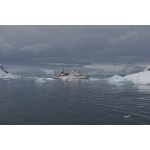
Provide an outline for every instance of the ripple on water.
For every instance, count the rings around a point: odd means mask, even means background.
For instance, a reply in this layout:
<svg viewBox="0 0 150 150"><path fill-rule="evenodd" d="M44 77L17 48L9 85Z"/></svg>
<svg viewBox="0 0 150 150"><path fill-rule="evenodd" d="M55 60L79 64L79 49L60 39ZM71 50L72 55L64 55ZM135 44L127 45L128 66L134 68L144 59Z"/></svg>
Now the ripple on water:
<svg viewBox="0 0 150 150"><path fill-rule="evenodd" d="M137 86L133 85L123 85L117 86L108 84L106 80L95 78L89 80L81 81L72 81L52 80L49 78L25 78L27 79L9 80L0 80L0 123L3 124L150 124L150 99L149 86L139 87L140 85Z"/></svg>

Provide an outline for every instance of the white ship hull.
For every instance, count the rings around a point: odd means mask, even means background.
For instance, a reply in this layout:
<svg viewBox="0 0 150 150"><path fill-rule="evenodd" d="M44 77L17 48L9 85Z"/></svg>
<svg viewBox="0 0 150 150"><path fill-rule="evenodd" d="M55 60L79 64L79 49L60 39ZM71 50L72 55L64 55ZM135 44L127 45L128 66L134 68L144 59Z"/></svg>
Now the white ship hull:
<svg viewBox="0 0 150 150"><path fill-rule="evenodd" d="M73 72L69 73L66 73L62 72L61 74L53 76L52 78L55 79L65 79L69 80L78 79L89 79L89 77L87 76L81 75L80 73L76 72L71 71Z"/></svg>

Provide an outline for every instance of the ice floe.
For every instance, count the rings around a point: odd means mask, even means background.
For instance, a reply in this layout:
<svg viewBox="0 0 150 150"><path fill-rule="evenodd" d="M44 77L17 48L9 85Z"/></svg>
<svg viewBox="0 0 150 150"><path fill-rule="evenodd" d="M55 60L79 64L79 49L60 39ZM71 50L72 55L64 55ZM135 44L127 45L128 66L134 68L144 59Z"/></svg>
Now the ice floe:
<svg viewBox="0 0 150 150"><path fill-rule="evenodd" d="M128 115L124 116L124 118L130 118L131 116L132 115Z"/></svg>

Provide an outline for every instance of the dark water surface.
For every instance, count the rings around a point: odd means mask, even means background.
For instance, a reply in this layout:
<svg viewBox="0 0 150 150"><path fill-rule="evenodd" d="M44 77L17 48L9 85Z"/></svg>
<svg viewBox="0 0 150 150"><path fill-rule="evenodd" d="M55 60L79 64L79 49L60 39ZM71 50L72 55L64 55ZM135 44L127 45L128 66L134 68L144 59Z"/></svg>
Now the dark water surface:
<svg viewBox="0 0 150 150"><path fill-rule="evenodd" d="M35 79L0 79L0 124L13 125L11 124L20 125L122 125L120 124L127 125L131 124L135 125L146 124L150 124L150 85L141 85L123 84L115 85L109 84L104 80L96 80L92 79L87 81L71 81L51 80L43 81Z"/></svg>

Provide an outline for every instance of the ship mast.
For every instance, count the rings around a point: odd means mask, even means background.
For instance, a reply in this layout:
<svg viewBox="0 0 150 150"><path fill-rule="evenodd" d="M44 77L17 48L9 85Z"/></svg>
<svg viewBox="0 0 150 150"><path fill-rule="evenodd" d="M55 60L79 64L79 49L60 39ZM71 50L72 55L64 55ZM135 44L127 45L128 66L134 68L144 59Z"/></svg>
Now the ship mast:
<svg viewBox="0 0 150 150"><path fill-rule="evenodd" d="M64 65L62 65L63 69L62 73L63 72L64 74Z"/></svg>

